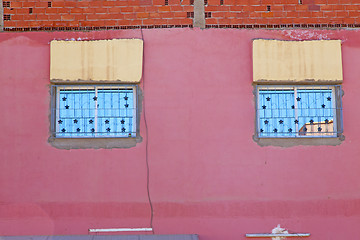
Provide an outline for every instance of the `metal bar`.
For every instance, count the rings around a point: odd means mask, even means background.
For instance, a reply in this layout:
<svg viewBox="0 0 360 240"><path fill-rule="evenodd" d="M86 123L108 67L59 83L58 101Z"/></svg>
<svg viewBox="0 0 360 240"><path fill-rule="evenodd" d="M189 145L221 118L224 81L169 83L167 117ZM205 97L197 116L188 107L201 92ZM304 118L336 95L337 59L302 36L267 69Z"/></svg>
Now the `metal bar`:
<svg viewBox="0 0 360 240"><path fill-rule="evenodd" d="M89 232L138 232L147 231L151 231L154 229L150 228L110 228L106 229L89 229Z"/></svg>
<svg viewBox="0 0 360 240"><path fill-rule="evenodd" d="M310 235L310 233L290 233L280 234L266 233L263 233L259 234L246 234L246 237L251 238L257 238L264 237L262 238L271 237L309 237Z"/></svg>

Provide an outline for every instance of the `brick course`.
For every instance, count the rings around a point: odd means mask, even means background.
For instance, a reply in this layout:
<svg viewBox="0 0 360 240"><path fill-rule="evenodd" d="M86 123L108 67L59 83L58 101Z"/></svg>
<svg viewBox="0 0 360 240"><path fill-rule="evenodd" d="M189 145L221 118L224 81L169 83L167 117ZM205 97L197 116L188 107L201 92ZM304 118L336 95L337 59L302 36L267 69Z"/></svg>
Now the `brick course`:
<svg viewBox="0 0 360 240"><path fill-rule="evenodd" d="M81 0L54 0L50 1L36 0L12 0L9 7L4 7L4 14L10 15L10 20L4 20L4 30L14 30L24 28L65 28L103 27L107 28L118 27L143 27L147 28L159 26L191 26L193 19L187 16L187 12L193 12L194 8L190 0ZM329 24L344 26L357 27L360 23L360 0L302 0L302 4L300 0L208 0L205 9L207 16L206 21L207 27L213 27L245 26L249 25L249 28L273 25L304 25L316 27Z"/></svg>

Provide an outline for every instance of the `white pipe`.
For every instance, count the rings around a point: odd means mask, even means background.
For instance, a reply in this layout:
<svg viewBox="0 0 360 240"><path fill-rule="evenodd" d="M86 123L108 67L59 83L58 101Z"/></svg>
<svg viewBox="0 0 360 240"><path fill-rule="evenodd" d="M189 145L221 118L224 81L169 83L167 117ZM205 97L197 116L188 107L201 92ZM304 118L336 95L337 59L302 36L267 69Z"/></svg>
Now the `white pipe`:
<svg viewBox="0 0 360 240"><path fill-rule="evenodd" d="M310 236L310 233L295 233L289 234L291 233L281 234L267 233L263 233L261 234L246 234L246 237L250 238L268 237L306 237Z"/></svg>
<svg viewBox="0 0 360 240"><path fill-rule="evenodd" d="M151 231L154 229L150 228L110 228L106 229L89 229L89 232L134 232L147 231Z"/></svg>

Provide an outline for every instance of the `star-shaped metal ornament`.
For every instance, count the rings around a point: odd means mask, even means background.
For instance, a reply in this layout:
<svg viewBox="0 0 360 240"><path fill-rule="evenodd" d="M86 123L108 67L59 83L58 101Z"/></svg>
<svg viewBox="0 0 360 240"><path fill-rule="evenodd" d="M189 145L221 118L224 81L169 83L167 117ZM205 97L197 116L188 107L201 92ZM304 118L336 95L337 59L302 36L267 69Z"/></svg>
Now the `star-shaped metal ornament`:
<svg viewBox="0 0 360 240"><path fill-rule="evenodd" d="M106 129L108 133L109 132L110 132L111 129L109 127Z"/></svg>
<svg viewBox="0 0 360 240"><path fill-rule="evenodd" d="M76 124L79 122L77 121L79 120L75 119L72 121Z"/></svg>
<svg viewBox="0 0 360 240"><path fill-rule="evenodd" d="M325 104L322 104L321 107L324 108L325 108Z"/></svg>
<svg viewBox="0 0 360 240"><path fill-rule="evenodd" d="M89 121L89 124L92 124L93 122L93 120L91 118Z"/></svg>
<svg viewBox="0 0 360 240"><path fill-rule="evenodd" d="M79 132L82 130L79 128L76 129L78 133Z"/></svg>
<svg viewBox="0 0 360 240"><path fill-rule="evenodd" d="M262 109L266 109L266 106L264 105L263 104Z"/></svg>
<svg viewBox="0 0 360 240"><path fill-rule="evenodd" d="M299 101L302 99L299 97L297 97L296 100Z"/></svg>
<svg viewBox="0 0 360 240"><path fill-rule="evenodd" d="M121 130L123 131L121 132L125 132L127 130L123 127Z"/></svg>
<svg viewBox="0 0 360 240"><path fill-rule="evenodd" d="M95 95L93 98L94 101L97 101L97 97Z"/></svg>
<svg viewBox="0 0 360 240"><path fill-rule="evenodd" d="M68 99L65 97L63 97L62 100L65 101Z"/></svg>
<svg viewBox="0 0 360 240"><path fill-rule="evenodd" d="M265 120L264 123L267 124L270 122L267 120Z"/></svg>
<svg viewBox="0 0 360 240"><path fill-rule="evenodd" d="M283 124L283 120L279 120L279 124Z"/></svg>
<svg viewBox="0 0 360 240"><path fill-rule="evenodd" d="M266 100L269 101L272 99L269 97L267 97Z"/></svg>
<svg viewBox="0 0 360 240"><path fill-rule="evenodd" d="M125 120L123 118L120 122L122 123L120 124L124 124L125 122Z"/></svg>
<svg viewBox="0 0 360 240"><path fill-rule="evenodd" d="M106 119L105 122L105 124L109 124L109 120Z"/></svg>
<svg viewBox="0 0 360 240"><path fill-rule="evenodd" d="M58 123L61 124L64 122L62 120L58 120Z"/></svg>
<svg viewBox="0 0 360 240"><path fill-rule="evenodd" d="M69 109L69 105L66 105L65 108L68 109Z"/></svg>

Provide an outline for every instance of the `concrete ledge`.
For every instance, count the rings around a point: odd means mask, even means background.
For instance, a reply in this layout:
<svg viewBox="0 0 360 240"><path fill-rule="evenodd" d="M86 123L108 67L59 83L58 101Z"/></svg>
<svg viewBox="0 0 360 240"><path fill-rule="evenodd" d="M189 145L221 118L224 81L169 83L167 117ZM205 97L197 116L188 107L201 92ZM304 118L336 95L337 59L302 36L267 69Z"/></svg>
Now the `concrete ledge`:
<svg viewBox="0 0 360 240"><path fill-rule="evenodd" d="M345 140L345 136L344 135L338 136L340 137L322 138L270 138L260 138L254 135L253 140L260 146L270 146L287 147L291 147L301 145L310 145L314 146L323 145L327 145L334 146L339 145Z"/></svg>
<svg viewBox="0 0 360 240"><path fill-rule="evenodd" d="M198 235L194 234L178 234L174 235L81 235L47 236L2 236L0 240L198 240Z"/></svg>
<svg viewBox="0 0 360 240"><path fill-rule="evenodd" d="M262 234L246 234L246 237L249 238L261 238L284 237L309 237L310 235L310 233L295 233L289 234L291 233L283 234L264 233Z"/></svg>
<svg viewBox="0 0 360 240"><path fill-rule="evenodd" d="M104 148L102 149L121 148L128 148L135 147L137 143L142 142L142 138L143 137L139 136L134 138L59 138L49 137L48 142L54 147L60 149L97 149Z"/></svg>

